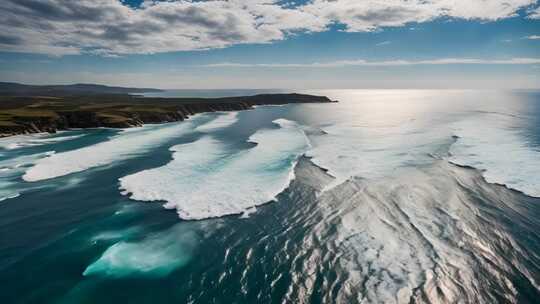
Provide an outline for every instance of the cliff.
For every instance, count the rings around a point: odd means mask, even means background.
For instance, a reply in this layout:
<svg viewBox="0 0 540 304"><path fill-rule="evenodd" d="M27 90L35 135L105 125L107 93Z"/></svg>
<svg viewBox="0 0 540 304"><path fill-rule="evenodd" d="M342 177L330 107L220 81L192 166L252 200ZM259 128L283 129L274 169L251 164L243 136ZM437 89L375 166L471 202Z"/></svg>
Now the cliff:
<svg viewBox="0 0 540 304"><path fill-rule="evenodd" d="M138 126L149 123L157 123L181 121L197 113L221 111L237 111L250 109L257 105L280 105L292 103L322 103L333 102L328 97L298 94L265 94L252 96L207 99L203 98L144 98L125 95L114 95L67 97L0 97L0 137L22 134L45 132L53 133L59 130L66 130L72 128L91 128L100 127L123 128Z"/></svg>

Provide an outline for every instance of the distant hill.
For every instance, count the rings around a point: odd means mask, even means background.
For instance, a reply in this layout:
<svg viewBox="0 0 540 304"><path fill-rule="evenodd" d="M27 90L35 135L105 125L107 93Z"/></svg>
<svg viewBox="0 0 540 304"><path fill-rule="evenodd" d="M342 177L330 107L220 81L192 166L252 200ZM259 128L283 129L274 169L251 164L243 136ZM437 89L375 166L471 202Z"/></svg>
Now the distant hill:
<svg viewBox="0 0 540 304"><path fill-rule="evenodd" d="M118 87L93 84L52 85L27 85L18 83L4 82L0 82L0 96L64 96L87 95L119 94L132 94L154 92L159 92L162 90L149 88L136 88Z"/></svg>

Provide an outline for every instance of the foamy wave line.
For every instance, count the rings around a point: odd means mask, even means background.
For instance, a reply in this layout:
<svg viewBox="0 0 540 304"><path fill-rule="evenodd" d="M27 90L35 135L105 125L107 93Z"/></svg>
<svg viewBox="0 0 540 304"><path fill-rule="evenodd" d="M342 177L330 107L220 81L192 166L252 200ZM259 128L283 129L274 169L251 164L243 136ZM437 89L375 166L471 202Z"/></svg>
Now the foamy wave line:
<svg viewBox="0 0 540 304"><path fill-rule="evenodd" d="M67 175L73 173L84 171L88 169L109 164L115 161L121 160L133 157L145 152L154 147L158 144L168 139L183 135L191 129L191 123L171 123L163 125L156 125L146 126L139 128L129 129L106 141L97 144L74 150L54 154L46 158L41 159L22 176L25 181L31 182L49 179Z"/></svg>
<svg viewBox="0 0 540 304"><path fill-rule="evenodd" d="M253 148L238 151L230 149L225 143L207 136L192 143L178 145L171 148L173 152L173 160L165 166L139 172L120 179L120 188L123 194L131 194L130 199L142 201L165 201L165 208L176 209L180 218L194 220L243 213L251 208L271 201L286 188L294 177L294 166L299 158L309 146L306 136L296 123L283 119L279 119L273 122L279 125L280 129L264 129L258 131L247 140L257 144Z"/></svg>
<svg viewBox="0 0 540 304"><path fill-rule="evenodd" d="M341 254L335 267L337 273L346 272L342 286L353 286L354 288L342 288L336 294L347 303L350 295L357 296L360 303L409 303L413 302L432 303L493 303L498 295L505 294L509 303L519 302L518 290L524 286L512 279L519 277L531 284L531 288L539 288L533 273L537 268L535 253L524 249L514 233L531 233L535 231L537 222L518 215L521 203L514 201L513 196L486 183L477 172L454 167L443 161L437 161L433 165L421 168L405 168L395 173L393 177L376 180L357 180L344 183L320 197L317 203L326 220L318 222L313 230L319 240L330 234L331 238L322 243ZM313 267L313 263L306 263L302 273L312 273L308 267ZM313 243L309 234L303 240L306 247ZM500 222L492 220L500 217L508 219ZM484 204L490 204L489 210L484 209ZM485 225L488 221L493 221L492 225Z"/></svg>
<svg viewBox="0 0 540 304"><path fill-rule="evenodd" d="M195 130L201 132L209 132L224 128L229 126L233 124L238 121L238 112L227 112L218 116L214 119L207 123L197 127Z"/></svg>
<svg viewBox="0 0 540 304"><path fill-rule="evenodd" d="M20 196L20 193L15 193L7 196L1 197L0 198L0 202L4 201L5 200L12 199Z"/></svg>
<svg viewBox="0 0 540 304"><path fill-rule="evenodd" d="M35 154L18 156L13 157L0 161L0 178L1 182L0 191L0 201L4 201L21 196L26 190L34 188L31 186L20 182L20 178L26 168L32 165L40 159L54 154L54 151L44 152Z"/></svg>
<svg viewBox="0 0 540 304"><path fill-rule="evenodd" d="M502 185L508 188L521 192L526 195L534 197L540 197L540 152L527 145L517 132L503 126L497 126L497 122L491 120L484 123L476 122L462 122L456 128L456 141L450 148L450 154L448 161L456 165L472 167L481 171L484 178L489 183Z"/></svg>
<svg viewBox="0 0 540 304"><path fill-rule="evenodd" d="M449 143L448 136L449 132L441 128L425 128L420 124L416 124L412 121L407 121L403 123L390 126L367 127L356 123L338 123L330 125L318 130L312 129L308 134L313 146L306 154L314 164L328 171L327 173L335 178L320 191L325 192L349 180L357 178L376 179L384 178L392 175L396 168L433 163L433 158L429 156L443 147L447 147Z"/></svg>
<svg viewBox="0 0 540 304"><path fill-rule="evenodd" d="M160 143L170 139L184 135L192 131L197 124L193 119L186 122L179 122L156 125L146 125L142 127L125 129L119 134L106 141L79 149L56 154L44 159L40 160L24 174L23 179L29 182L44 180L59 177L97 167L107 165L116 161L131 158L146 152ZM200 131L211 131L225 127L237 121L236 112L230 112L196 128ZM197 116L210 115L208 114L200 114Z"/></svg>
<svg viewBox="0 0 540 304"><path fill-rule="evenodd" d="M12 138L7 138L0 141L0 148L7 150L13 150L26 147L39 146L48 144L52 144L60 142L65 141L76 139L84 136L84 134L66 136L46 137L50 135L41 134L39 135L23 135L15 136Z"/></svg>

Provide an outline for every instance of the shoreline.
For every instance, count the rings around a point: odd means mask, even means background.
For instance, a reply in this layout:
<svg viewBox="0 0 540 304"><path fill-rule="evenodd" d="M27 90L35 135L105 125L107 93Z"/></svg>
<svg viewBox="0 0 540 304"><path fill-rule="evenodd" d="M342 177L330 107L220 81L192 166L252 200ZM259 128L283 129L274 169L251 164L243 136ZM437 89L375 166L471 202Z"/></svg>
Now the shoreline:
<svg viewBox="0 0 540 304"><path fill-rule="evenodd" d="M4 138L19 135L42 133L55 133L63 130L97 128L103 127L110 128L126 128L137 127L147 124L153 124L182 121L195 114L213 112L243 111L266 105L281 105L301 103L330 103L334 102L327 97L292 93L293 94L265 94L248 96L217 98L160 98L138 97L130 95L110 95L66 97L50 97L36 96L22 97L4 96L0 97L0 138Z"/></svg>

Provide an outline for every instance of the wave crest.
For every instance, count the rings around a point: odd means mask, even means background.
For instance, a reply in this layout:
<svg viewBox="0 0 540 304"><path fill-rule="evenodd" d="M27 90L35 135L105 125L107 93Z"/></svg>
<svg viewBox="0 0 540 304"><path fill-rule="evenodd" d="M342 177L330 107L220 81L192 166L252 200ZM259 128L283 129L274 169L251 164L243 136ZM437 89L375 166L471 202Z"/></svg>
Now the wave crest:
<svg viewBox="0 0 540 304"><path fill-rule="evenodd" d="M280 129L263 129L258 131L249 138L248 142L257 143L253 148L237 151L229 148L225 143L207 136L192 143L178 145L171 148L173 152L173 160L164 166L139 172L120 179L120 187L123 193L131 193L130 199L145 201L165 201L165 208L175 208L182 219L201 219L241 213L252 207L269 202L287 186L293 177L293 167L299 156L303 154L308 147L308 140L297 124L291 121L280 119L273 122L279 125Z"/></svg>

